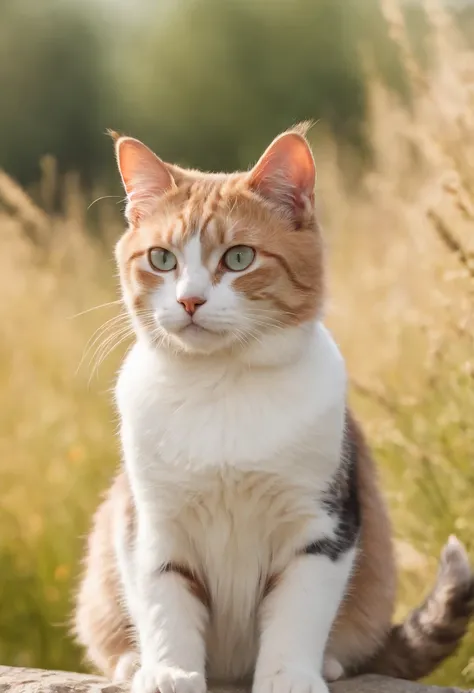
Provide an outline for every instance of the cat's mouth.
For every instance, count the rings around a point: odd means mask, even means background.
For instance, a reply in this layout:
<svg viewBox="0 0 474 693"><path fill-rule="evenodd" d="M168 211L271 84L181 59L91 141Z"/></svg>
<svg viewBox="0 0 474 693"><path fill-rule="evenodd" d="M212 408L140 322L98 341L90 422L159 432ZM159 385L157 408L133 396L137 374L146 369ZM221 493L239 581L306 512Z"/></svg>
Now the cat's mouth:
<svg viewBox="0 0 474 693"><path fill-rule="evenodd" d="M211 333L211 330L209 330L201 326L194 322L190 322L179 331L182 333L186 333L197 334L206 332Z"/></svg>
<svg viewBox="0 0 474 693"><path fill-rule="evenodd" d="M209 325L204 326L195 320L188 320L185 325L176 326L168 330L169 335L174 337L179 345L189 351L193 351L201 353L212 353L217 350L228 347L233 343L234 339L233 333L227 326Z"/></svg>
<svg viewBox="0 0 474 693"><path fill-rule="evenodd" d="M183 326L176 335L180 343L188 350L204 353L211 353L217 349L226 345L229 340L229 336L226 332L218 331L214 329L202 326L194 321L190 321L187 325Z"/></svg>
<svg viewBox="0 0 474 693"><path fill-rule="evenodd" d="M189 323L180 329L178 334L184 338L188 337L209 336L217 337L225 335L226 331L224 330L213 329L212 327L205 327L198 323L194 321L190 321Z"/></svg>

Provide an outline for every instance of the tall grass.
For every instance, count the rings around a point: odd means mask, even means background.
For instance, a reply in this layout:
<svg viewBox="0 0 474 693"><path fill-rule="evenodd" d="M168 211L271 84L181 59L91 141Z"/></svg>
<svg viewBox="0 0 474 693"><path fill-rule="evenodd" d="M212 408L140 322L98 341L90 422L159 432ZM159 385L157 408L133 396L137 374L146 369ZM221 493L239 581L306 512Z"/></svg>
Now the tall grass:
<svg viewBox="0 0 474 693"><path fill-rule="evenodd" d="M420 72L411 52L397 4L385 0L384 8L411 81L413 101L407 111L370 74L371 113L368 125L374 153L373 166L354 189L348 189L340 173L340 160L329 140L316 131L315 148L319 171L319 198L330 255L330 302L327 316L349 365L352 382L351 399L376 452L394 523L401 571L398 617L418 602L434 578L438 553L449 533L455 532L466 544L474 561L474 542L470 523L474 508L474 429L471 414L474 409L474 198L474 55L464 49L445 12L427 0L433 64L428 75ZM100 361L114 341L103 341L122 325L112 319L121 312L116 300L116 281L111 249L123 226L115 206L104 200L94 218L73 178L56 182L51 162L47 162L35 202L4 174L0 175L0 383L0 661L4 663L80 670L81 658L68 636L67 626L84 537L92 511L117 462L116 419L109 394L121 350L105 359L98 373L91 374L94 361ZM460 651L431 678L438 683L467 685L474 680L474 646L471 632ZM47 212L60 184L63 202L60 213Z"/></svg>
<svg viewBox="0 0 474 693"><path fill-rule="evenodd" d="M55 217L44 215L12 181L2 174L0 178L0 195L4 208L0 216L0 282L2 297L0 304L0 461L0 662L77 669L79 657L67 635L66 623L83 538L98 492L104 487L118 456L114 436L116 424L108 393L114 364L108 362L100 379L90 379L89 361L97 345L93 345L82 366L78 369L89 338L113 306L74 317L92 306L113 300L115 279L109 241L100 244L92 239L85 226L86 208L73 180L65 181L63 214ZM103 220L108 239L120 229Z"/></svg>

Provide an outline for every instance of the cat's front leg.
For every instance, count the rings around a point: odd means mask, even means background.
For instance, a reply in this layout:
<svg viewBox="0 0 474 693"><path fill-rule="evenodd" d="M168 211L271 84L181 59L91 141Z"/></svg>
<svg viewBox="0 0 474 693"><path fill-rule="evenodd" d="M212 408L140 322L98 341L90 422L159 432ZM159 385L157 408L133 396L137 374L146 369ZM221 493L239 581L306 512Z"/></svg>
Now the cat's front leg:
<svg viewBox="0 0 474 693"><path fill-rule="evenodd" d="M252 693L326 693L328 689L322 675L324 653L329 633L344 593L355 555L355 549L351 548L336 557L325 552L326 545L323 540L310 546L308 552L297 556L276 582L274 588L262 604L260 649L257 661Z"/></svg>
<svg viewBox="0 0 474 693"><path fill-rule="evenodd" d="M206 693L205 673L205 630L208 620L208 610L204 588L195 578L189 569L177 562L152 542L138 538L136 551L137 587L134 597L140 652L140 666L132 681L132 693Z"/></svg>

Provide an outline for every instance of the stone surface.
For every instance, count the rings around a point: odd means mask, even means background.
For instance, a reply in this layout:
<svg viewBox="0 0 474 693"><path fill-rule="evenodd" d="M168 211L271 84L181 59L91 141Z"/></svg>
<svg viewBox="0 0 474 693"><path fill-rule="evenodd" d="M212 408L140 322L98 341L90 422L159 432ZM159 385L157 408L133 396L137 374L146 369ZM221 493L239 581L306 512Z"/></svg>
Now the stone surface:
<svg viewBox="0 0 474 693"><path fill-rule="evenodd" d="M126 689L120 686L112 684L102 677L58 671L50 671L0 666L0 693L125 693ZM331 686L331 693L461 693L461 689L436 687L377 676L366 676L336 683ZM224 693L220 690L213 693Z"/></svg>
<svg viewBox="0 0 474 693"><path fill-rule="evenodd" d="M409 682L398 679L378 676L363 676L352 680L342 681L332 685L331 688L332 693L461 693L461 689L453 687L445 687L429 686L419 683Z"/></svg>

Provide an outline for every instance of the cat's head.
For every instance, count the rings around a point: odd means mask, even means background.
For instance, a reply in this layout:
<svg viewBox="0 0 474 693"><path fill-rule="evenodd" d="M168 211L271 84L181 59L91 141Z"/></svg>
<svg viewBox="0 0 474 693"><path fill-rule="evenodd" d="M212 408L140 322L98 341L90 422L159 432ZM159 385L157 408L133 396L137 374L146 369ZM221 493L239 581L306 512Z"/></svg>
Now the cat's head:
<svg viewBox="0 0 474 693"><path fill-rule="evenodd" d="M212 174L183 169L164 162L138 140L124 136L115 138L116 156L127 198L126 212L129 228L117 245L116 255L119 267L124 298L137 330L159 346L187 352L213 353L225 349L244 349L271 334L311 322L320 314L323 298L323 263L322 242L314 211L315 166L310 148L301 129L295 129L277 137L249 173Z"/></svg>

